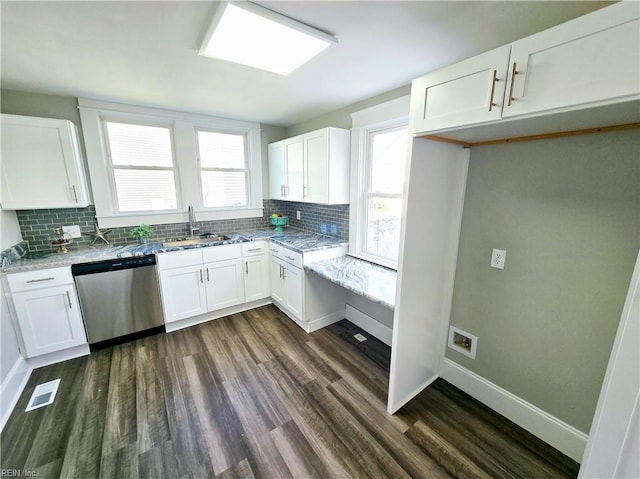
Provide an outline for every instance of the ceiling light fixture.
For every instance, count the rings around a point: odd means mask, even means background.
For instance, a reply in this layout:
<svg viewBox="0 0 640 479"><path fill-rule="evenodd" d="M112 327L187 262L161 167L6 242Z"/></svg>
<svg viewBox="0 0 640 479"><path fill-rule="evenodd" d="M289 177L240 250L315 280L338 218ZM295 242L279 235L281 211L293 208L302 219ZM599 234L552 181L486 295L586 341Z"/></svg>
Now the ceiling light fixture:
<svg viewBox="0 0 640 479"><path fill-rule="evenodd" d="M222 2L207 32L203 43L199 51L199 55L225 60L284 75L288 75L332 44L337 43L336 38L313 27L249 2Z"/></svg>

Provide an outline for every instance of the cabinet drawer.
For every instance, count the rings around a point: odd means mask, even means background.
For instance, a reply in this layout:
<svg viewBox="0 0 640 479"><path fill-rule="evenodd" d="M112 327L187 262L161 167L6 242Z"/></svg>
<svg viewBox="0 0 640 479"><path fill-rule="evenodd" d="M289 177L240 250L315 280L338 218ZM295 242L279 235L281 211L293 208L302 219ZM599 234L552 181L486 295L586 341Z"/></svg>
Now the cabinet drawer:
<svg viewBox="0 0 640 479"><path fill-rule="evenodd" d="M7 279L11 292L25 291L30 290L73 283L73 279L70 267L61 267L57 268L47 269L8 274Z"/></svg>
<svg viewBox="0 0 640 479"><path fill-rule="evenodd" d="M268 243L264 241L259 241L255 242L242 243L242 253L243 257L262 255L269 251L268 247Z"/></svg>
<svg viewBox="0 0 640 479"><path fill-rule="evenodd" d="M157 262L159 270L163 270L181 267L202 264L202 254L201 249L194 249L190 250L178 251L173 252L161 253L157 255Z"/></svg>
<svg viewBox="0 0 640 479"><path fill-rule="evenodd" d="M271 243L270 248L271 254L284 261L299 268L302 268L302 254L296 252L285 247Z"/></svg>
<svg viewBox="0 0 640 479"><path fill-rule="evenodd" d="M216 261L220 261L232 259L236 259L241 258L241 244L232 244L230 245L223 245L203 248L202 251L203 262L206 263Z"/></svg>

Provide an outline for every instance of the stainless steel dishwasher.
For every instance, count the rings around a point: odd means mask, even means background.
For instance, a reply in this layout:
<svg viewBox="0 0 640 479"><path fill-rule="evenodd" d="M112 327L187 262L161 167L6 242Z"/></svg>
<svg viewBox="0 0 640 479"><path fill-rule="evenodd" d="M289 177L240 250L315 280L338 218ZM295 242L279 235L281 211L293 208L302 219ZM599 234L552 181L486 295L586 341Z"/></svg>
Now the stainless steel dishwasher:
<svg viewBox="0 0 640 479"><path fill-rule="evenodd" d="M92 350L126 341L165 330L159 290L155 254L146 256L73 265L72 270L79 297L89 343Z"/></svg>

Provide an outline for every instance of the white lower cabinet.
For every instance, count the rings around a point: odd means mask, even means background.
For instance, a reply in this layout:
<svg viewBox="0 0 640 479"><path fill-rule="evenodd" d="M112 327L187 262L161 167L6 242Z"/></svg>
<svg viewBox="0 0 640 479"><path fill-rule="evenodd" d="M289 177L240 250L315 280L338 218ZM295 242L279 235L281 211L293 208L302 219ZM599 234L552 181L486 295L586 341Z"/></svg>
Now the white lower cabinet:
<svg viewBox="0 0 640 479"><path fill-rule="evenodd" d="M271 295L273 300L285 309L297 319L302 320L303 314L302 310L303 288L303 281L302 270L272 255L271 264Z"/></svg>
<svg viewBox="0 0 640 479"><path fill-rule="evenodd" d="M270 272L268 242L264 241L258 241L256 242L244 243L242 249L243 258L245 298L246 302L254 301L270 297Z"/></svg>
<svg viewBox="0 0 640 479"><path fill-rule="evenodd" d="M6 275L11 293L11 304L24 349L23 354L28 358L64 350L73 347L87 344L83 321L70 268L66 267L46 270L31 271Z"/></svg>
<svg viewBox="0 0 640 479"><path fill-rule="evenodd" d="M194 265L184 267L171 269L160 272L160 278L165 318L166 322L176 321L198 315L203 314L207 312L207 306L206 291L204 287L202 265Z"/></svg>
<svg viewBox="0 0 640 479"><path fill-rule="evenodd" d="M161 289L166 324L244 303L245 299L241 249L240 245L233 244L185 251L162 253L158 255Z"/></svg>

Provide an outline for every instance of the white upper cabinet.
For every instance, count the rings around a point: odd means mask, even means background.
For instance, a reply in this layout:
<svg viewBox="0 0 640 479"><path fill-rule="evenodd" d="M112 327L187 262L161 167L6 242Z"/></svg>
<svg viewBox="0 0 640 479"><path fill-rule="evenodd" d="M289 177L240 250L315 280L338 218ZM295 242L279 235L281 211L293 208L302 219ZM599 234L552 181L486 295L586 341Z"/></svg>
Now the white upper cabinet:
<svg viewBox="0 0 640 479"><path fill-rule="evenodd" d="M269 181L269 197L272 199L276 199L281 200L285 199L286 189L287 183L284 150L284 140L268 144Z"/></svg>
<svg viewBox="0 0 640 479"><path fill-rule="evenodd" d="M349 177L350 131L329 127L283 140L269 145L270 198L324 204L347 204L349 200Z"/></svg>
<svg viewBox="0 0 640 479"><path fill-rule="evenodd" d="M1 136L2 140L1 157L2 187L0 200L4 209L29 209L86 207L90 201L76 127L72 122L65 120L2 114Z"/></svg>
<svg viewBox="0 0 640 479"><path fill-rule="evenodd" d="M419 134L445 132L485 124L496 124L505 119L539 117L553 113L568 112L640 99L640 7L638 2L620 2L531 36L416 79L412 84L411 105L412 133ZM598 116L594 115L591 126L601 126Z"/></svg>
<svg viewBox="0 0 640 479"><path fill-rule="evenodd" d="M640 86L640 5L636 2L620 2L620 3L515 42L511 49L509 93L503 113L503 118L551 110L628 100L639 94Z"/></svg>
<svg viewBox="0 0 640 479"><path fill-rule="evenodd" d="M303 201L304 171L304 140L302 135L296 137L290 138L284 141L284 151L286 170L286 176L285 199L292 201Z"/></svg>
<svg viewBox="0 0 640 479"><path fill-rule="evenodd" d="M501 118L509 61L510 46L504 46L429 74L413 81L411 94L413 131L420 132L441 130L461 125L469 125L491 121L500 120Z"/></svg>

